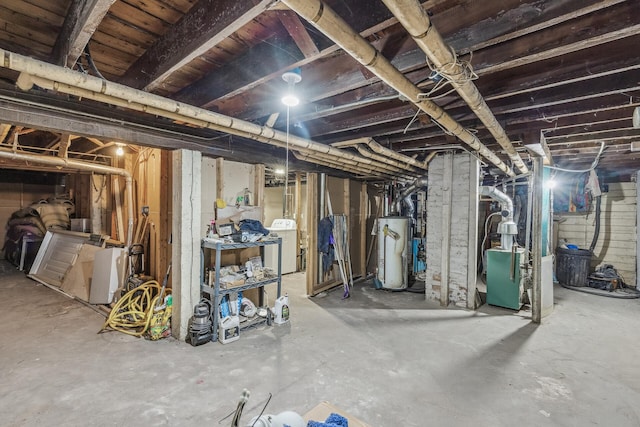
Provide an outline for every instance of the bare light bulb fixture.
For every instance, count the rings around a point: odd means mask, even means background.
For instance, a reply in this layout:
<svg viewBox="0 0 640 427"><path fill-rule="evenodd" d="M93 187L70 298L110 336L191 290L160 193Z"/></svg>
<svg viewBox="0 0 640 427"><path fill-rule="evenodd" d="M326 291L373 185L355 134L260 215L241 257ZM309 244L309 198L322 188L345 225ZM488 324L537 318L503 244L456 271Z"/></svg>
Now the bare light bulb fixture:
<svg viewBox="0 0 640 427"><path fill-rule="evenodd" d="M282 99L283 104L287 106L286 125L286 157L284 179L284 190L283 199L284 203L283 208L283 218L289 218L288 188L289 168L289 151L290 117L290 108L299 105L299 100L294 91L294 86L302 80L300 67L286 72L281 76L288 86L287 92Z"/></svg>
<svg viewBox="0 0 640 427"><path fill-rule="evenodd" d="M296 107L299 103L299 99L296 95L294 89L295 84L301 82L301 73L300 68L296 68L292 70L285 72L282 76L283 80L288 83L287 92L281 99L282 103L288 107Z"/></svg>
<svg viewBox="0 0 640 427"><path fill-rule="evenodd" d="M116 154L118 156L123 156L124 154L123 144L117 143L115 144L117 145Z"/></svg>

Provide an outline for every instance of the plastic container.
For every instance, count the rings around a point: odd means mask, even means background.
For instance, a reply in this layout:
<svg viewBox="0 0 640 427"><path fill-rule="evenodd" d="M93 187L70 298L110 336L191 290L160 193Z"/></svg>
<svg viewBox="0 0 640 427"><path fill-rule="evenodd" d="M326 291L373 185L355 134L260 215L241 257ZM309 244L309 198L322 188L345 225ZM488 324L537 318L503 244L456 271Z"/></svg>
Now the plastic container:
<svg viewBox="0 0 640 427"><path fill-rule="evenodd" d="M239 339L239 316L228 316L223 318L220 322L219 327L218 339L222 344L226 344L235 341Z"/></svg>
<svg viewBox="0 0 640 427"><path fill-rule="evenodd" d="M581 287L587 285L588 277L590 270L590 262L592 255L589 250L581 249L566 249L559 247L556 250L556 276L559 282L566 285Z"/></svg>
<svg viewBox="0 0 640 427"><path fill-rule="evenodd" d="M289 306L288 295L286 294L276 299L274 309L274 322L277 324L283 324L289 322Z"/></svg>

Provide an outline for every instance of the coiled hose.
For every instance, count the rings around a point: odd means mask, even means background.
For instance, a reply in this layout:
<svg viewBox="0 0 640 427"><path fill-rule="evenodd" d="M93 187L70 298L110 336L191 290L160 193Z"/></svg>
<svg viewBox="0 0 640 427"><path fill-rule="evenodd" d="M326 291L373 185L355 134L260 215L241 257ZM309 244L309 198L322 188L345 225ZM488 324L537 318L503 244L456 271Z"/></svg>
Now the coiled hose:
<svg viewBox="0 0 640 427"><path fill-rule="evenodd" d="M140 337L148 330L153 315L154 309L159 299L162 287L157 281L152 280L144 283L128 292L121 298L117 302L112 309L108 317L99 333L109 330L115 330L130 335ZM171 292L167 289L165 293Z"/></svg>

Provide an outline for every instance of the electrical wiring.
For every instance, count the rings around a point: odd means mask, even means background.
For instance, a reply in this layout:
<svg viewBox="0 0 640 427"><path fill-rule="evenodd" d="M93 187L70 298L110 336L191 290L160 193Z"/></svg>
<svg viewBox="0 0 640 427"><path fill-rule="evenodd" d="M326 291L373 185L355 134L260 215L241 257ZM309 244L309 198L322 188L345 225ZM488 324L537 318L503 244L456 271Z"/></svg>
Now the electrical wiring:
<svg viewBox="0 0 640 427"><path fill-rule="evenodd" d="M588 169L580 170L572 170L558 167L554 166L544 166L547 168L554 170L571 173L585 173L595 169L598 164L605 147L605 142L601 141L600 149L597 155L592 164Z"/></svg>
<svg viewBox="0 0 640 427"><path fill-rule="evenodd" d="M561 286L567 289L590 294L595 295L613 298L624 299L636 299L640 298L640 291L635 290L631 288L627 288L628 290L619 289L615 291L609 291L603 290L587 287L580 287L567 285L560 283Z"/></svg>
<svg viewBox="0 0 640 427"><path fill-rule="evenodd" d="M488 215L485 221L484 234L484 236L480 247L481 249L482 254L482 258L483 272L486 264L486 252L484 249L489 230L488 231L488 226L489 220L494 216L499 215L502 213L500 212L495 212L489 215Z"/></svg>
<svg viewBox="0 0 640 427"><path fill-rule="evenodd" d="M113 307L102 328L99 333L109 330L113 330L137 337L141 336L148 330L153 314L154 308L160 297L162 287L156 280L150 280L135 288L126 293ZM170 290L166 289L165 293L170 293Z"/></svg>

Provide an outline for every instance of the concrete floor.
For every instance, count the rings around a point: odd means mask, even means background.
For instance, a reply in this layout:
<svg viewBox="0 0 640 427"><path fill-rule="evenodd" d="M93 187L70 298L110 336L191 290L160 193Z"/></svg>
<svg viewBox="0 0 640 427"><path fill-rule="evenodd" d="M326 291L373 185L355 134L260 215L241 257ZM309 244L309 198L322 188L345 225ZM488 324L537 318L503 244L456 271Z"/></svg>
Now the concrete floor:
<svg viewBox="0 0 640 427"><path fill-rule="evenodd" d="M422 294L379 292L369 284L357 285L350 300L341 300L340 289L312 299L305 297L303 274L285 275L284 285L290 296L292 320L288 326L257 329L243 333L239 341L226 345L211 343L196 348L173 339L152 342L115 332L98 334L104 319L94 311L27 278L7 264L0 264L0 325L1 371L0 380L0 426L172 426L230 425L231 420L219 421L233 411L244 387L252 393L244 413L242 426L258 413L270 393L274 394L265 413L291 410L302 414L325 399L376 427L419 426L640 426L640 300L614 300L556 288L556 310L540 327L530 323L525 314L485 306L477 312L441 309L425 302Z"/></svg>

